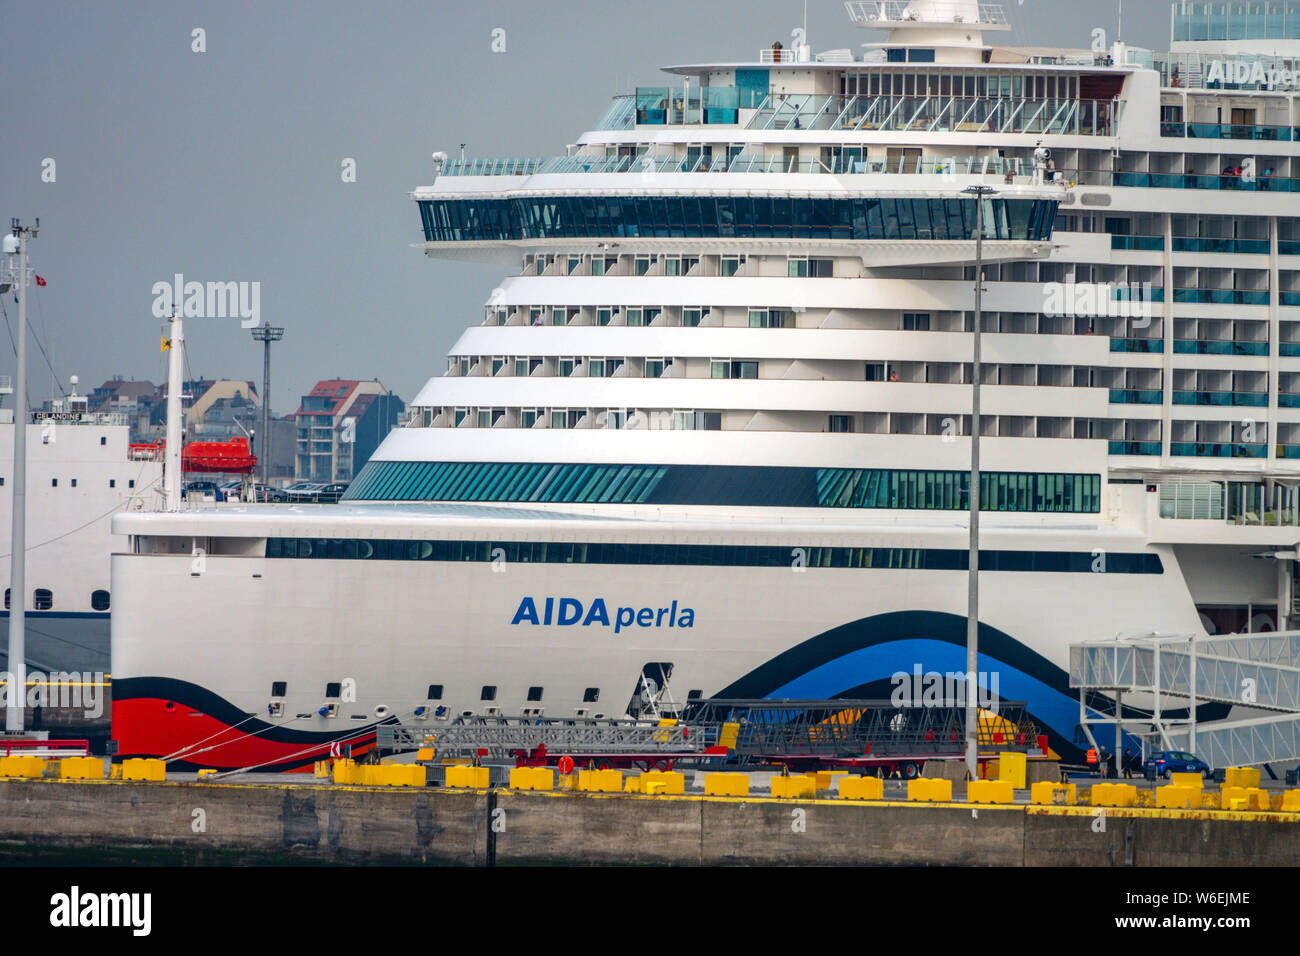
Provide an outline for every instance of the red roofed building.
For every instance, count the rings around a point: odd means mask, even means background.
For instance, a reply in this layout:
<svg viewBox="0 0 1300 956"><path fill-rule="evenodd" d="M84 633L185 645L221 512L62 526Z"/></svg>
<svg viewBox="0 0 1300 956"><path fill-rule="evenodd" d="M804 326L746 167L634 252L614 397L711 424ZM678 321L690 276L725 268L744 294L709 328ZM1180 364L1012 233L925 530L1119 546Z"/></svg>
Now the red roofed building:
<svg viewBox="0 0 1300 956"><path fill-rule="evenodd" d="M295 417L297 430L295 475L298 479L323 482L350 481L399 419L405 404L378 381L343 380L320 380L309 394L304 396Z"/></svg>

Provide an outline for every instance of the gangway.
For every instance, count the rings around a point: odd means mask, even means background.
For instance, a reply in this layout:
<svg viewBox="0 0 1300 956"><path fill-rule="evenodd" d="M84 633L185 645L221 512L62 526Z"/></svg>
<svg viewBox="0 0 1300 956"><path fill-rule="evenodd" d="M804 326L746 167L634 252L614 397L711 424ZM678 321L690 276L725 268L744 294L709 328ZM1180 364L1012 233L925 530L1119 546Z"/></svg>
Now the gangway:
<svg viewBox="0 0 1300 956"><path fill-rule="evenodd" d="M468 716L433 726L387 725L377 728L380 752L432 750L435 760L474 758L490 762L514 760L517 764L545 764L567 755L581 766L670 766L677 762L733 758L743 764L870 766L896 767L913 777L926 759L958 758L965 753L964 705L901 707L888 700L705 700L689 702L678 720L665 720ZM999 702L996 712L981 709L978 730L979 748L987 758L1000 751L1046 752L1046 741L1026 718L1023 703Z"/></svg>
<svg viewBox="0 0 1300 956"><path fill-rule="evenodd" d="M491 762L512 760L519 764L545 764L562 755L571 757L580 765L610 766L635 764L668 767L683 757L725 757L728 749L718 745L716 732L672 720L655 721L606 718L548 718L512 716L470 716L431 728L397 724L378 727L378 744L380 752L431 749L438 760L473 758Z"/></svg>
<svg viewBox="0 0 1300 956"><path fill-rule="evenodd" d="M1193 752L1214 769L1300 758L1300 632L1272 632L1260 634L1203 635L1147 633L1071 645L1069 682L1080 694L1080 723L1093 746L1092 725L1115 725L1117 753L1124 727L1139 729L1140 735L1161 749ZM1245 708L1249 716L1236 720L1198 723L1196 715L1199 703L1223 703ZM1107 691L1115 697L1115 715L1107 715L1087 705L1086 696ZM1124 695L1139 695L1150 710L1149 716L1123 717ZM1170 716L1165 712L1172 697L1187 716Z"/></svg>
<svg viewBox="0 0 1300 956"><path fill-rule="evenodd" d="M789 765L896 766L909 776L919 772L924 759L956 758L965 754L965 704L901 707L889 700L822 700L712 699L688 703L682 717L689 724L710 727L735 727L733 750L741 762ZM1001 701L995 712L981 708L977 728L978 749L988 758L1001 751L1046 752L1046 742L1026 716L1025 703Z"/></svg>

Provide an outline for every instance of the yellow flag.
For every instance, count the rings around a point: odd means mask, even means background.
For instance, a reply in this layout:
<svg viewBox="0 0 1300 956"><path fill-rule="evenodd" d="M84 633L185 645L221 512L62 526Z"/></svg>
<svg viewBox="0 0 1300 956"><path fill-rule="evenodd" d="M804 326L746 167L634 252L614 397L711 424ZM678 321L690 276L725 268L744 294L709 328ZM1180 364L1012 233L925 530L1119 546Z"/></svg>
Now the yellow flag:
<svg viewBox="0 0 1300 956"><path fill-rule="evenodd" d="M161 339L161 343L160 352L165 352L171 349L171 344L169 340L164 336Z"/></svg>

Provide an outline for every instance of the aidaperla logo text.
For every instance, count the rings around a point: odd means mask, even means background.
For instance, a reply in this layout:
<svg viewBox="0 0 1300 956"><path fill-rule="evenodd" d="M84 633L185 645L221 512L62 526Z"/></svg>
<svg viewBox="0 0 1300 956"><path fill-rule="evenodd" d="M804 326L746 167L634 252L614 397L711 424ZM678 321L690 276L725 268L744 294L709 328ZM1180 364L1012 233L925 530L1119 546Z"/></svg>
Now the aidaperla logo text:
<svg viewBox="0 0 1300 956"><path fill-rule="evenodd" d="M630 628L692 628L696 612L690 607L680 607L677 599L663 607L608 606L604 598L595 598L588 603L573 597L549 597L539 600L527 595L522 600L512 620L512 625L528 624L542 626L590 626L613 627L615 634Z"/></svg>

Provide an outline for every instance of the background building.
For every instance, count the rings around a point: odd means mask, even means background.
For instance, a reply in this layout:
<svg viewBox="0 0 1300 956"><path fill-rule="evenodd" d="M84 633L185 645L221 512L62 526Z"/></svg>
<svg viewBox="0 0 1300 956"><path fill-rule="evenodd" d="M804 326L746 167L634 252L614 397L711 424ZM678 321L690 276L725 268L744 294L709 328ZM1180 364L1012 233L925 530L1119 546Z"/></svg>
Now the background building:
<svg viewBox="0 0 1300 956"><path fill-rule="evenodd" d="M333 379L320 381L302 401L296 416L296 475L297 479L319 481L350 481L398 421L405 407L402 401L376 380L366 381Z"/></svg>

